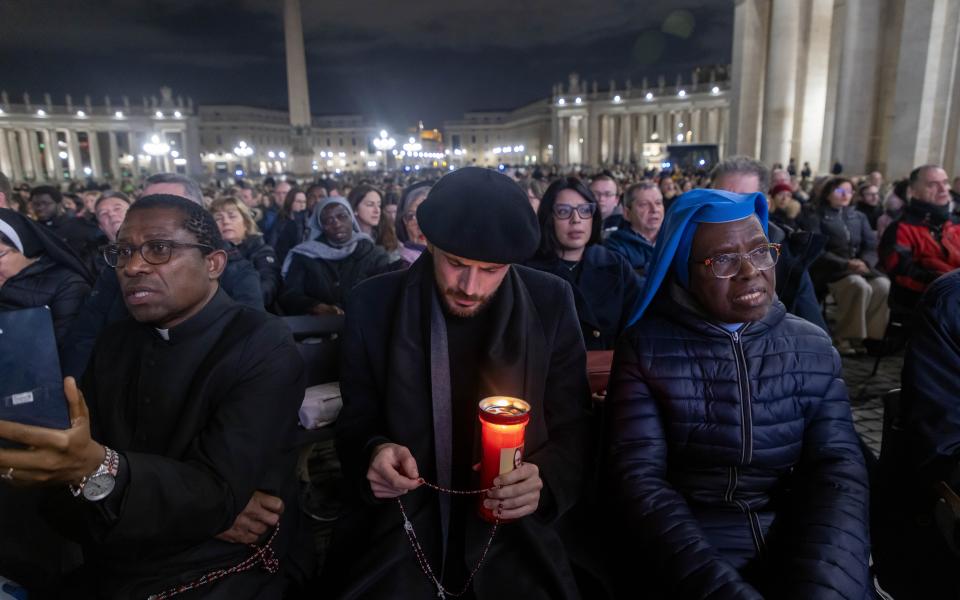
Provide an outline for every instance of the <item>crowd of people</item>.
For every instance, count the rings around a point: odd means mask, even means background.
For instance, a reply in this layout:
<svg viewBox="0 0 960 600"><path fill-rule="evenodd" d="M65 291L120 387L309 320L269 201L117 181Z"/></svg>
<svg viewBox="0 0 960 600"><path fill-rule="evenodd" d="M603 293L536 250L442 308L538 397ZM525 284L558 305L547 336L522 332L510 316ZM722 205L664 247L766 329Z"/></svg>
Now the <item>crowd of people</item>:
<svg viewBox="0 0 960 600"><path fill-rule="evenodd" d="M0 421L0 438L23 446L0 449L0 573L41 597L276 598L314 592L349 598L439 597L871 598L879 583L904 599L960 591L949 544L930 532L937 483L960 487L960 410L953 406L960 352L955 301L960 265L960 202L943 167L925 164L891 184L880 174L819 177L740 156L692 173L625 168L596 171L535 167L495 170L470 167L417 179L405 173L352 174L307 181L281 177L202 185L183 175L160 173L134 185L17 185L0 174L0 311L49 306L72 424L63 432ZM310 374L280 316L343 315L337 448L347 489L323 574L313 579L297 503L297 414ZM910 321L903 394L905 445L897 463L915 482L901 528L871 543L869 453L854 430L839 357L887 351L889 323ZM531 410L520 464L499 476L480 501L501 521L493 531L476 513L476 498L444 492L476 490L477 401L488 396L522 397ZM922 540L924 570L898 568L906 559L880 560L907 540ZM599 361L609 382L592 387L586 365Z"/></svg>

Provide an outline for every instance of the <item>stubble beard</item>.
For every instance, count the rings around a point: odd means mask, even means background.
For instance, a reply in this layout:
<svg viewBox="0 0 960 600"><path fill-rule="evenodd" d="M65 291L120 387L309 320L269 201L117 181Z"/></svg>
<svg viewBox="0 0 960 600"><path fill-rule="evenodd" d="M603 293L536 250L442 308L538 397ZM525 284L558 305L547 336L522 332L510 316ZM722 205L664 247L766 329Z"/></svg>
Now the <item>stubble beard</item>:
<svg viewBox="0 0 960 600"><path fill-rule="evenodd" d="M490 305L493 294L486 296L473 295L467 296L452 288L448 288L442 292L443 304L446 312L453 316L463 318L470 318L478 316L482 312ZM476 305L469 308L462 307L455 304L454 298L470 300L480 302Z"/></svg>

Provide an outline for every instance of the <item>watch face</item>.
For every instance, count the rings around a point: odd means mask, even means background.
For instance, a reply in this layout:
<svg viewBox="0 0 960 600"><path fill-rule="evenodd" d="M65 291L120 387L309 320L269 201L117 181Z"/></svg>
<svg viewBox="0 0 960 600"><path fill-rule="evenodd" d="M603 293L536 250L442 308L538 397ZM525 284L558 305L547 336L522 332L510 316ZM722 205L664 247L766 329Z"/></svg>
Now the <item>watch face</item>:
<svg viewBox="0 0 960 600"><path fill-rule="evenodd" d="M107 497L113 490L115 486L115 478L109 474L102 474L90 478L83 487L83 494L84 498L90 501L99 501Z"/></svg>

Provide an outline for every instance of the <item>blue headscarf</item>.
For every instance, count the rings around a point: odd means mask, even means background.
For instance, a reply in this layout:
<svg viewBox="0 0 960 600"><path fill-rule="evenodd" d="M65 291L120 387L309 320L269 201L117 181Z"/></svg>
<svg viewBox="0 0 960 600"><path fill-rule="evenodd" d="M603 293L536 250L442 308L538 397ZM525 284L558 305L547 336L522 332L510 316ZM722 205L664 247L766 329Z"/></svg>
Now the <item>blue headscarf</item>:
<svg viewBox="0 0 960 600"><path fill-rule="evenodd" d="M689 286L689 260L692 243L698 223L721 223L738 221L756 215L766 235L768 227L768 204L762 193L740 194L718 190L696 189L682 195L674 201L667 212L657 240L638 311L632 317L630 325L639 320L659 290L671 267L679 283L685 288Z"/></svg>

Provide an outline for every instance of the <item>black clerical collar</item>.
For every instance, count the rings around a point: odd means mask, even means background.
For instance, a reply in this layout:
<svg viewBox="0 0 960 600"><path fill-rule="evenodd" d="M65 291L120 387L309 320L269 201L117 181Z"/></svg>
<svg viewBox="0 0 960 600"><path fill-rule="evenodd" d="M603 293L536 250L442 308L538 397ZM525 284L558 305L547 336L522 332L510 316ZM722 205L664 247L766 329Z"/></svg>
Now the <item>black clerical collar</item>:
<svg viewBox="0 0 960 600"><path fill-rule="evenodd" d="M157 331L157 335L165 339L172 344L187 340L208 329L210 325L223 315L235 302L220 287L215 294L199 312L180 324L166 330L166 336Z"/></svg>

